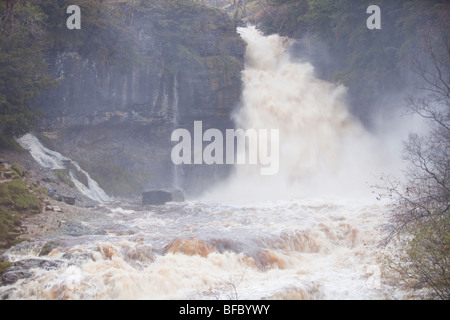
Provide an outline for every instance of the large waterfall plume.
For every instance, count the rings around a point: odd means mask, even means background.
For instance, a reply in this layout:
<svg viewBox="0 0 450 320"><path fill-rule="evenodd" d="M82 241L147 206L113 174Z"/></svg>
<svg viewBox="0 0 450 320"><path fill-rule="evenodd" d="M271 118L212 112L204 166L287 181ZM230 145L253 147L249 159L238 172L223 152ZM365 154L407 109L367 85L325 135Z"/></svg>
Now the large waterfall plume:
<svg viewBox="0 0 450 320"><path fill-rule="evenodd" d="M247 44L246 65L242 75L244 85L241 104L234 116L236 127L246 129L279 129L280 171L275 177L261 177L253 166L236 166L235 172L226 184L205 196L210 199L235 199L242 196L258 199L304 196L328 193L337 195L362 191L369 183L381 166L386 166L388 159L380 157L378 149L380 145L351 114L346 103L346 88L317 78L312 64L292 58L288 49L293 40L277 35L266 36L254 26L237 29Z"/></svg>

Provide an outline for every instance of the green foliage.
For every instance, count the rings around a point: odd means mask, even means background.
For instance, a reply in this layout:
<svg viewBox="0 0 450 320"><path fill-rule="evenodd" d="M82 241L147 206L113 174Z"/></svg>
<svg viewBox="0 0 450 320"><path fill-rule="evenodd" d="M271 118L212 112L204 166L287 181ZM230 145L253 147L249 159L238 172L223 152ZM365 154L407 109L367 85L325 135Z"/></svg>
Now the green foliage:
<svg viewBox="0 0 450 320"><path fill-rule="evenodd" d="M52 84L51 77L46 71L47 67L43 59L42 49L43 41L43 30L44 16L39 7L27 1L1 1L0 6L0 134L9 137L18 137L30 131L39 119L40 113L30 108L30 102L38 96L40 92Z"/></svg>
<svg viewBox="0 0 450 320"><path fill-rule="evenodd" d="M16 152L26 152L26 150L21 147L14 139L15 138L4 136L5 135L0 135L0 149L8 150L12 150Z"/></svg>
<svg viewBox="0 0 450 320"><path fill-rule="evenodd" d="M186 65L200 66L205 63L205 58L211 54L207 51L215 44L217 36L220 35L221 41L225 45L220 48L222 56L231 55L229 47L230 41L236 41L234 27L230 20L224 13L219 10L205 6L195 1L169 0L155 0L151 1L143 1L136 9L138 14L152 25L159 42L162 44L166 70L170 74L175 74L186 67Z"/></svg>
<svg viewBox="0 0 450 320"><path fill-rule="evenodd" d="M39 198L34 194L30 193L26 185L23 180L19 179L15 179L7 183L10 195L14 203L15 208L20 211L25 211L33 213L40 213L41 207L41 202Z"/></svg>
<svg viewBox="0 0 450 320"><path fill-rule="evenodd" d="M1 261L0 262L0 277L12 264L11 262Z"/></svg>
<svg viewBox="0 0 450 320"><path fill-rule="evenodd" d="M36 183L29 186L22 177L24 173L23 169L16 162L12 166L12 171L6 169L2 166L0 166L3 175L8 178L13 180L5 182L0 182L0 240L1 246L9 247L23 240L16 238L22 233L20 228L22 218L28 214L36 214L41 212L42 204L42 197L46 192Z"/></svg>
<svg viewBox="0 0 450 320"><path fill-rule="evenodd" d="M395 272L401 282L409 288L417 290L424 289L428 289L424 295L425 297L438 298L446 300L450 299L450 261L448 261L450 254L450 217L448 213L445 215L428 219L427 221L411 225L400 235L394 241L396 250L388 260L386 266L389 273Z"/></svg>
<svg viewBox="0 0 450 320"><path fill-rule="evenodd" d="M10 179L20 179L20 176L16 171L12 170L14 171L8 171L4 172L4 174L5 178Z"/></svg>
<svg viewBox="0 0 450 320"><path fill-rule="evenodd" d="M41 256L47 256L51 251L60 246L61 246L61 243L58 241L49 241L48 243L47 241L41 249L38 255Z"/></svg>
<svg viewBox="0 0 450 320"><path fill-rule="evenodd" d="M0 241L3 246L8 246L11 242L15 240L18 235L20 235L20 220L19 213L12 211L0 209Z"/></svg>
<svg viewBox="0 0 450 320"><path fill-rule="evenodd" d="M316 35L321 41L325 40L334 58L332 79L349 87L352 105L365 105L366 107L381 97L393 91L396 86L401 86L398 49L405 40L399 37L395 21L399 16L399 11L402 5L401 1L379 1L375 3L368 1L353 2L349 0L342 0L338 1L310 1L310 9L305 18L309 27L309 31ZM382 30L369 30L366 26L366 8L372 4L378 4L382 9Z"/></svg>
<svg viewBox="0 0 450 320"><path fill-rule="evenodd" d="M8 206L13 205L13 201L10 194L9 195L9 190L8 185L4 183L0 183L0 206Z"/></svg>
<svg viewBox="0 0 450 320"><path fill-rule="evenodd" d="M133 14L133 4L129 2L86 0L63 0L59 1L45 0L41 0L39 5L41 9L47 16L47 31L52 35L49 41L49 46L51 50L60 51L76 51L84 58L88 58L93 60L100 64L111 66L115 65L125 70L135 65L139 61L133 37L129 35L131 31L131 16ZM67 7L71 5L77 5L82 9L81 29L74 31L67 28L66 23L68 16L66 13Z"/></svg>
<svg viewBox="0 0 450 320"><path fill-rule="evenodd" d="M240 73L240 63L235 57L231 56L210 56L206 58L206 64L208 68L214 70L216 77L221 80L225 84L229 84L235 81L239 81Z"/></svg>
<svg viewBox="0 0 450 320"><path fill-rule="evenodd" d="M18 163L14 163L12 164L12 168L19 176L23 177L25 173L24 171Z"/></svg>

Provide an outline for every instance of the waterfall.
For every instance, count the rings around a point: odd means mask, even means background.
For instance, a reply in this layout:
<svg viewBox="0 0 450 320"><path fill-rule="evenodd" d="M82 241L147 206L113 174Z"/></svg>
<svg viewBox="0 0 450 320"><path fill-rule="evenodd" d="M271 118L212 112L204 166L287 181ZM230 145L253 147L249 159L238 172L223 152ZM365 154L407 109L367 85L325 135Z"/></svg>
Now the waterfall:
<svg viewBox="0 0 450 320"><path fill-rule="evenodd" d="M287 51L292 40L276 35L265 36L254 27L238 29L242 37L248 44L246 56L246 68L243 74L244 86L242 98L242 106L236 117L238 127L262 129L271 128L280 129L280 157L286 174L291 178L301 178L313 175L324 170L331 173L339 169L339 162L342 151L343 139L347 136L362 134L362 130L352 117L345 103L346 89L342 86L337 86L317 78L314 73L314 69L311 64L293 59Z"/></svg>
<svg viewBox="0 0 450 320"><path fill-rule="evenodd" d="M178 85L178 80L176 75L174 76L173 89L173 104L172 108L173 118L174 129L178 128L179 120L179 106ZM173 164L173 186L171 187L178 189L181 187L180 184L180 172L181 168L178 166Z"/></svg>
<svg viewBox="0 0 450 320"><path fill-rule="evenodd" d="M172 107L173 115L173 120L175 127L179 124L178 117L179 109L179 105L178 86L178 79L176 75L174 76L173 91L173 109Z"/></svg>
<svg viewBox="0 0 450 320"><path fill-rule="evenodd" d="M17 140L18 142L24 149L28 150L36 162L42 167L49 170L66 169L69 171L69 176L79 191L86 196L96 201L104 203L112 201L112 200L97 183L96 181L91 178L89 174L80 167L79 164L55 151L53 151L43 146L37 138L31 134L28 134ZM77 177L75 170L86 177L88 186L82 183Z"/></svg>
<svg viewBox="0 0 450 320"><path fill-rule="evenodd" d="M269 177L262 177L257 166L236 166L233 175L216 190L209 191L205 198L212 199L277 199L301 196L362 194L367 194L368 183L371 183L381 167L386 167L386 150L381 150L374 137L365 130L358 120L353 117L347 105L347 90L344 86L331 83L318 78L312 65L291 55L289 49L294 40L276 35L265 35L253 26L237 29L246 44L245 69L242 73L243 87L240 107L233 116L237 129L279 129L279 174ZM259 146L250 145L249 149L258 149Z"/></svg>

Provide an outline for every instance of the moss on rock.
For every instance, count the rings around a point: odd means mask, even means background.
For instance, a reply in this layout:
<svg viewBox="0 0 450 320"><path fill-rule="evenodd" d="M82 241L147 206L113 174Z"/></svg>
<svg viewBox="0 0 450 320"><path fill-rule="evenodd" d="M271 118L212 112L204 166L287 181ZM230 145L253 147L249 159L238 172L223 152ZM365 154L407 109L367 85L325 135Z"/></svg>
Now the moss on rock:
<svg viewBox="0 0 450 320"><path fill-rule="evenodd" d="M146 182L145 178L149 174L146 172L130 172L132 169L114 162L112 157L105 157L102 162L83 162L83 166L91 173L91 176L107 194L120 197L124 197L138 193L143 190Z"/></svg>
<svg viewBox="0 0 450 320"><path fill-rule="evenodd" d="M12 264L11 262L1 261L0 262L0 275L1 277L6 270L7 272L7 270Z"/></svg>
<svg viewBox="0 0 450 320"><path fill-rule="evenodd" d="M21 223L20 220L20 216L18 212L11 211L0 209L0 241L1 247L7 248L12 245L10 244L19 236L21 232L20 227Z"/></svg>
<svg viewBox="0 0 450 320"><path fill-rule="evenodd" d="M74 182L72 181L70 177L67 169L55 169L54 172L60 181L66 184L72 188L76 187L75 186Z"/></svg>
<svg viewBox="0 0 450 320"><path fill-rule="evenodd" d="M24 177L26 173L18 163L14 163L9 170L5 166L0 166L4 178L9 179L0 183L0 248L8 248L24 240L18 237L22 234L21 224L24 217L28 214L36 214L41 212L42 206L42 199L45 195L39 183L28 183Z"/></svg>
<svg viewBox="0 0 450 320"><path fill-rule="evenodd" d="M7 184L5 183L1 183L0 186L0 206L8 206L13 205L13 201L9 192L9 189Z"/></svg>
<svg viewBox="0 0 450 320"><path fill-rule="evenodd" d="M23 180L19 179L15 179L7 183L8 187L9 193L14 203L15 208L20 211L27 211L33 213L39 213L41 210L41 202L39 198L35 194L30 192L27 187Z"/></svg>
<svg viewBox="0 0 450 320"><path fill-rule="evenodd" d="M25 174L25 172L18 163L13 163L12 166L12 170L13 170L21 177L23 177Z"/></svg>

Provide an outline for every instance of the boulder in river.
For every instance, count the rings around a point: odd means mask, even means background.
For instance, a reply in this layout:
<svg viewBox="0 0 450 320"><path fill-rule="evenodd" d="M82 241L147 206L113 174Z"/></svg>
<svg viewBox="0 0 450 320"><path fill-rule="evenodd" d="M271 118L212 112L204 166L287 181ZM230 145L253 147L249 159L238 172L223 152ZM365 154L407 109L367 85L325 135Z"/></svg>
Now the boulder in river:
<svg viewBox="0 0 450 320"><path fill-rule="evenodd" d="M142 193L142 205L162 205L169 202L184 202L184 195L180 190L176 189L161 189L157 190L153 190Z"/></svg>
<svg viewBox="0 0 450 320"><path fill-rule="evenodd" d="M71 205L75 205L76 199L75 197L66 196L56 195L54 197L57 201L67 203L65 204Z"/></svg>
<svg viewBox="0 0 450 320"><path fill-rule="evenodd" d="M62 197L62 201L67 204L72 206L75 205L76 199L75 197L63 196Z"/></svg>

